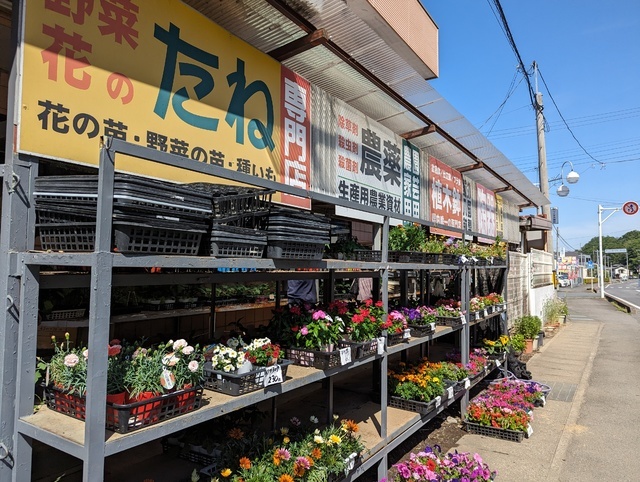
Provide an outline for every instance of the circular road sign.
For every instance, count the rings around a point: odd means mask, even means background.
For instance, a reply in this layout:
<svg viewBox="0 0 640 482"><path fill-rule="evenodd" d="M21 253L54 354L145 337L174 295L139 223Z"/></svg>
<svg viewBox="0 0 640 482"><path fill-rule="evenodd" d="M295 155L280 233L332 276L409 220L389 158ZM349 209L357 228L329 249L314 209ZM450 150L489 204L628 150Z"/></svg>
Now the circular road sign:
<svg viewBox="0 0 640 482"><path fill-rule="evenodd" d="M638 203L633 201L629 201L624 204L622 208L623 212L628 215L634 215L639 212L639 207Z"/></svg>

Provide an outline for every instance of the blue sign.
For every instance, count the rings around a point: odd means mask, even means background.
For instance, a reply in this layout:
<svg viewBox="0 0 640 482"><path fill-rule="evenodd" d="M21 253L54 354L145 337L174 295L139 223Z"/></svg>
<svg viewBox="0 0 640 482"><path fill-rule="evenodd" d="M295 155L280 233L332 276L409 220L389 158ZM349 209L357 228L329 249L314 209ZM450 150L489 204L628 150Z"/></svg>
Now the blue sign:
<svg viewBox="0 0 640 482"><path fill-rule="evenodd" d="M589 260L588 262L587 260L587 267L588 269L592 269L593 267L593 261Z"/></svg>

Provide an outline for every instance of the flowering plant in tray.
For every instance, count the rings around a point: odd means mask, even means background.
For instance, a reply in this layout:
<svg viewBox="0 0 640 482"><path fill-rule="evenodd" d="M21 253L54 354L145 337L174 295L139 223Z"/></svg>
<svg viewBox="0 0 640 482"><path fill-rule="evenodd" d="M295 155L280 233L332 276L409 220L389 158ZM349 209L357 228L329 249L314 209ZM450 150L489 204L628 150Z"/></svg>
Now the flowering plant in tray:
<svg viewBox="0 0 640 482"><path fill-rule="evenodd" d="M491 470L478 454L462 453L457 452L442 454L439 445L433 448L429 447L420 452L410 454L409 460L393 465L393 478L388 479L393 482L416 481L463 481L486 482L493 480L498 472Z"/></svg>
<svg viewBox="0 0 640 482"><path fill-rule="evenodd" d="M297 346L312 350L328 350L330 347L341 339L344 332L344 322L340 316L333 317L322 310L314 310L311 314L311 320L305 324L293 326L292 330L295 334L295 338Z"/></svg>
<svg viewBox="0 0 640 482"><path fill-rule="evenodd" d="M387 330L389 334L393 334L402 333L408 326L406 318L404 314L396 310L394 310L389 313L385 322L381 325L383 330Z"/></svg>
<svg viewBox="0 0 640 482"><path fill-rule="evenodd" d="M356 308L350 318L350 322L347 325L346 332L352 341L359 342L372 340L380 336L382 328L382 321L384 314L383 306L381 301L373 302L370 298Z"/></svg>
<svg viewBox="0 0 640 482"><path fill-rule="evenodd" d="M267 366L275 364L280 357L281 350L279 345L272 343L269 338L258 338L260 339L255 339L248 345L244 354L245 359L250 361L255 366Z"/></svg>

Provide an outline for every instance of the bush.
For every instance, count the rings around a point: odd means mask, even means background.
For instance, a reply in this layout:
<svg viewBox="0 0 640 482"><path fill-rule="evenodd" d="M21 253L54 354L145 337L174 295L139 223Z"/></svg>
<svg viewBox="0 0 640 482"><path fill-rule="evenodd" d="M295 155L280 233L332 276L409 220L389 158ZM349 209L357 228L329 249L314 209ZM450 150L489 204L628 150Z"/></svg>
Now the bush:
<svg viewBox="0 0 640 482"><path fill-rule="evenodd" d="M555 323L560 316L566 316L568 313L568 308L566 303L564 300L557 297L552 297L547 300L544 304L543 309L543 314L545 323Z"/></svg>
<svg viewBox="0 0 640 482"><path fill-rule="evenodd" d="M537 316L533 315L526 315L519 318L515 321L515 334L519 334L523 335L525 339L532 339L536 337L540 331L542 327L542 323L541 319Z"/></svg>

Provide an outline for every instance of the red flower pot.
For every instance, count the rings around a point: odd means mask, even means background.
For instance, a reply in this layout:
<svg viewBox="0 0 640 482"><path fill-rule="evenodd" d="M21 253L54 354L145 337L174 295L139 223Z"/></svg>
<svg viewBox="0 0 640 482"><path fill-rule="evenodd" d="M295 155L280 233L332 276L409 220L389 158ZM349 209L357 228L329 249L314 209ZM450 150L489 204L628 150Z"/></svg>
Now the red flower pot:
<svg viewBox="0 0 640 482"><path fill-rule="evenodd" d="M159 398L159 394L151 392L142 392L136 397L129 397L129 401L133 404L147 400L153 400L148 403L142 404L131 408L130 416L134 419L133 424L136 425L140 424L145 425L151 424L158 421L162 402Z"/></svg>
<svg viewBox="0 0 640 482"><path fill-rule="evenodd" d="M194 390L186 393L180 394L176 396L176 405L177 413L181 414L189 412L195 408L196 390ZM185 384L183 390L188 390L192 388L192 384Z"/></svg>
<svg viewBox="0 0 640 482"><path fill-rule="evenodd" d="M107 428L114 428L118 426L119 418L119 410L110 404L123 405L126 403L126 395L125 391L120 393L112 394L107 394L106 398L107 404L106 418Z"/></svg>

